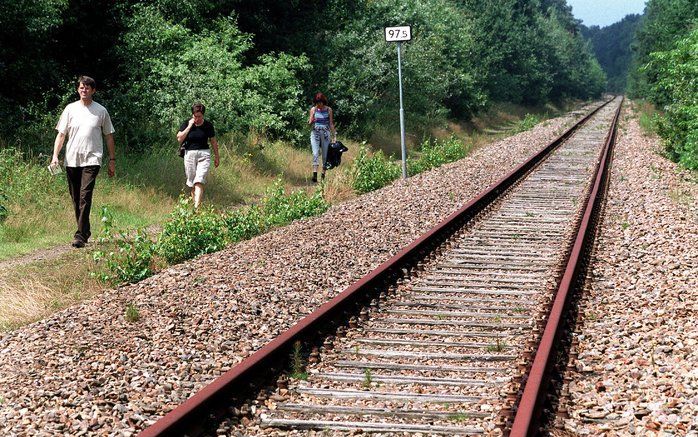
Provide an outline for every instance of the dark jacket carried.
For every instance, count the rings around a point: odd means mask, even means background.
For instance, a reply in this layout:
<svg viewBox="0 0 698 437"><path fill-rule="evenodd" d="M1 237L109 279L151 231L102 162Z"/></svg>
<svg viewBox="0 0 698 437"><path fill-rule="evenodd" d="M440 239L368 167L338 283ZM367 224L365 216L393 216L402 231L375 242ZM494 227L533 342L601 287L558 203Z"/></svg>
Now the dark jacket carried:
<svg viewBox="0 0 698 437"><path fill-rule="evenodd" d="M348 148L338 141L337 141L330 144L328 148L327 158L325 162L324 169L330 169L335 168L341 164L341 159L342 153L348 151Z"/></svg>

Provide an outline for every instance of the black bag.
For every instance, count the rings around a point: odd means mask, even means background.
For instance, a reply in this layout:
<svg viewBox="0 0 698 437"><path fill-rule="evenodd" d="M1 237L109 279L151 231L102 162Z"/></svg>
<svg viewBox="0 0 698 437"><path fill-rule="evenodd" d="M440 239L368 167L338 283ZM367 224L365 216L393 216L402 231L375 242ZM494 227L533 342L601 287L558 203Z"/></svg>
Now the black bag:
<svg viewBox="0 0 698 437"><path fill-rule="evenodd" d="M183 158L185 154L186 148L186 140L179 145L178 153L179 157Z"/></svg>
<svg viewBox="0 0 698 437"><path fill-rule="evenodd" d="M329 144L327 156L324 166L325 169L331 169L337 167L341 164L341 159L342 153L348 151L348 148L339 141L336 141Z"/></svg>

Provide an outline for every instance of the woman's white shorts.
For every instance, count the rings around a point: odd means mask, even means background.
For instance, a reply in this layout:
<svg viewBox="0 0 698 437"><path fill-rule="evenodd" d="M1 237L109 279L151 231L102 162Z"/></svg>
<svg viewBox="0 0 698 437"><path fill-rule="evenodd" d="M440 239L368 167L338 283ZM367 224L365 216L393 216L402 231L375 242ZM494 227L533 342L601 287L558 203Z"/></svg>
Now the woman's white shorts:
<svg viewBox="0 0 698 437"><path fill-rule="evenodd" d="M197 183L205 184L207 175L209 171L211 158L209 149L203 150L187 150L184 157L185 172L187 180L186 182L187 186L192 187Z"/></svg>

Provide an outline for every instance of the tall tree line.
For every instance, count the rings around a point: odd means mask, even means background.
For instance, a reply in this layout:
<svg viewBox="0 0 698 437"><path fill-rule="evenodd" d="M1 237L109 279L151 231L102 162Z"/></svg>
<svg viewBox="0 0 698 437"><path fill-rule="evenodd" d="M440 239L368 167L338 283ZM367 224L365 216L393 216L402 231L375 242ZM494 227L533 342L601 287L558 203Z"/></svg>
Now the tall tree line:
<svg viewBox="0 0 698 437"><path fill-rule="evenodd" d="M689 168L698 169L698 3L694 0L648 0L644 16L635 36L633 65L629 79L629 94L633 97L645 98L656 105L662 113L657 122L659 134L664 138L667 155Z"/></svg>
<svg viewBox="0 0 698 437"><path fill-rule="evenodd" d="M632 45L636 31L643 15L637 14L630 14L617 23L601 28L597 26L586 27L582 25L581 30L584 37L591 41L596 57L607 76L608 81L607 90L613 92L621 93L625 91L633 57Z"/></svg>
<svg viewBox="0 0 698 437"><path fill-rule="evenodd" d="M361 136L393 122L397 98L396 47L383 41L383 26L412 24L413 40L404 47L405 99L410 126L427 129L450 118L467 118L493 101L535 104L561 98L586 98L600 94L605 84L605 77L565 0L293 0L282 2L271 0L127 0L120 2L101 0L0 0L0 138L4 143L36 149L50 137L57 110L74 97L74 79L81 73L97 78L101 98L110 108L122 141L134 149L151 147L168 139L193 100L201 100L211 108L210 116L222 131L254 131L267 136L300 139L306 110L313 92L324 91L335 108L339 125L348 135Z"/></svg>

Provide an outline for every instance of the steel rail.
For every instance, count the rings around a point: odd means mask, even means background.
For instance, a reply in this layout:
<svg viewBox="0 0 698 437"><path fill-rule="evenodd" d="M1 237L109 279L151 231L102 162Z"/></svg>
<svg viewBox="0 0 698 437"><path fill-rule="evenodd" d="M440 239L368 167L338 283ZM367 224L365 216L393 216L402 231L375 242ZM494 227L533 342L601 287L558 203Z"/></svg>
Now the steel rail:
<svg viewBox="0 0 698 437"><path fill-rule="evenodd" d="M270 381L286 360L295 342L317 338L319 333L329 333L330 329L346 323L349 315L357 314L357 309L366 304L376 295L378 290L402 277L430 252L445 241L458 229L497 199L524 176L544 160L579 128L601 109L610 103L611 99L589 113L530 158L467 203L388 260L281 334L230 370L213 381L155 423L141 432L140 437L195 435L202 432L206 421L213 416L220 415L225 408L220 405L229 405L236 400L247 399L249 394L257 387L255 381Z"/></svg>
<svg viewBox="0 0 698 437"><path fill-rule="evenodd" d="M613 148L617 132L618 123L624 98L622 98L615 114L604 145L601 159L595 173L594 184L589 194L573 247L568 257L563 276L559 285L539 344L511 427L510 437L521 437L538 435L539 420L548 382L547 377L553 363L554 354L560 338L562 321L574 290L575 282L584 271L585 257L594 241L595 223L602 204L604 191L607 183Z"/></svg>

